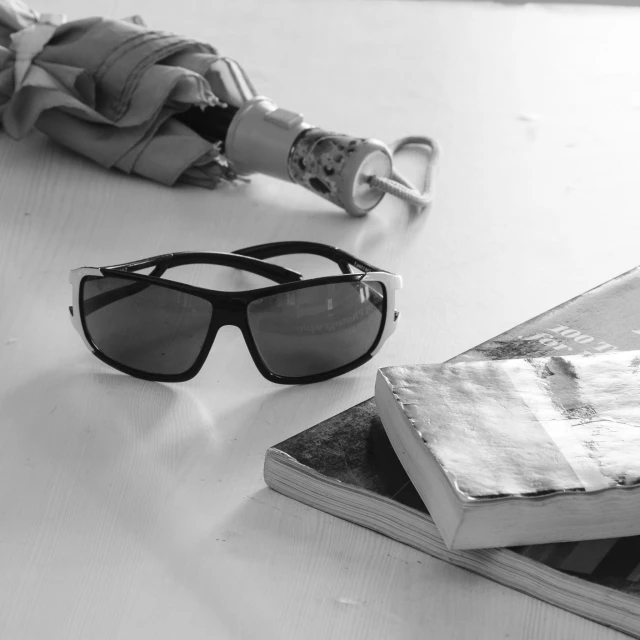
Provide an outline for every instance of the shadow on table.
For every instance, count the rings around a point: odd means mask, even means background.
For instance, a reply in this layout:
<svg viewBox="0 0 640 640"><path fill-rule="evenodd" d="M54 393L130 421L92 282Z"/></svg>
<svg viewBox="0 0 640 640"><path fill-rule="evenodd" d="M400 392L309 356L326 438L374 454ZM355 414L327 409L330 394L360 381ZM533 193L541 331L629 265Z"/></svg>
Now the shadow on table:
<svg viewBox="0 0 640 640"><path fill-rule="evenodd" d="M270 597L274 602L290 597L293 584L304 596L303 602L323 603L322 610L330 615L317 619L313 637L333 637L337 629L350 628L344 617L356 616L360 625L387 631L372 637L417 638L416 633L432 615L441 614L443 621L456 616L448 611L439 611L431 593L441 590L456 594L458 604L469 601L479 591L487 588L487 580L477 575L449 565L367 529L337 518L280 495L267 487L245 497L246 501L225 521L229 544L235 554L243 554L246 563L250 563L258 581L273 581ZM404 610L401 624L397 624L394 608L408 593L416 605ZM243 545L236 544L234 533L243 534ZM298 626L302 628L303 620L297 620ZM494 590L503 588L493 584ZM294 615L290 623L296 624Z"/></svg>
<svg viewBox="0 0 640 640"><path fill-rule="evenodd" d="M78 235L68 234L60 237L71 255L81 255L77 259L86 263L103 254L111 263L128 259L106 241L114 237L114 229L126 228L128 237L139 238L142 246L149 242L155 252L174 251L178 241L181 249L216 251L229 251L270 240L295 240L306 239L346 248L357 255L365 257L393 242L404 242L407 237L418 237L420 228L428 219L428 215L416 214L408 204L387 196L365 217L356 219L337 207L313 194L306 194L301 187L264 176L253 176L251 184L225 185L212 191L188 185L163 186L136 176L128 176L114 170L108 170L50 141L41 135L19 144L11 141L17 152L11 169L17 174L31 174L36 181L42 180L51 167L75 177L82 186L75 195L79 202L88 201L95 185L109 195L108 204L103 203L91 229L83 231L82 244L78 246ZM150 215L132 209L131 200L162 202L162 207L153 214L158 226L162 229L160 249L154 239L158 234L149 234ZM69 211L68 228L85 230L87 214L84 207L78 206ZM48 210L44 207L40 215L45 216Z"/></svg>
<svg viewBox="0 0 640 640"><path fill-rule="evenodd" d="M11 524L28 539L34 526L43 527L41 535L60 535L58 529L63 526L65 539L82 539L82 555L100 553L92 545L111 545L110 557L117 558L121 551L132 559L149 554L166 572L168 577L198 603L199 608L228 631L225 637L252 637L252 630L263 628L265 637L279 637L273 607L282 594L268 595L274 569L260 570L265 560L282 553L281 544L300 545L278 526L278 519L263 518L264 512L279 515L269 504L272 496L266 490L247 496L242 492L261 480L264 451L279 439L283 421L293 419L294 411L305 412L305 388L268 385L245 397L238 395L237 404L215 414L198 398L197 385L167 385L144 381L117 373L74 372L62 374L63 369L40 374L5 394L2 430L16 448L15 456L29 459L28 480L20 493L23 519ZM350 384L359 384L356 374L316 385L326 397L346 392ZM64 510L64 519L36 525L32 516L45 495L52 511ZM228 379L214 391L222 397L235 382ZM105 538L105 525L117 534ZM251 620L245 616L248 607L252 610Z"/></svg>
<svg viewBox="0 0 640 640"><path fill-rule="evenodd" d="M66 375L54 371L34 378L5 395L2 430L16 446L15 456L29 459L29 481L20 494L25 520L11 523L15 529L23 528L26 535L35 525L31 515L45 493L53 511L66 504L64 521L53 520L42 525L46 529L63 526L65 537L82 537L85 554L92 544L105 544L101 511L122 533L109 542L133 557L151 554L181 588L190 593L204 612L228 629L228 637L243 637L248 628L255 629L257 619L266 631L272 628L270 612L262 609L261 600L252 593L251 579L223 549L207 547L208 555L202 555L203 543L210 540L216 501L224 487L211 476L224 469L227 451L222 429L211 419L211 413L188 388L148 382L118 374L75 373ZM249 628L245 612L250 601L253 618ZM266 637L278 636L274 628Z"/></svg>

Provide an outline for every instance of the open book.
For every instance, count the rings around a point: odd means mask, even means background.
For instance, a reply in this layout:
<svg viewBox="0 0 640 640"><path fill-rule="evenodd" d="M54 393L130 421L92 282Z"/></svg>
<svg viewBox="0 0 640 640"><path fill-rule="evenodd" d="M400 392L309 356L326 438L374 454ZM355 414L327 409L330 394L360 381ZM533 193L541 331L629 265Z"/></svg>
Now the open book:
<svg viewBox="0 0 640 640"><path fill-rule="evenodd" d="M375 394L377 409L386 432L398 456L449 548L483 548L640 535L640 350L607 354L473 362L438 365L389 366L378 371Z"/></svg>
<svg viewBox="0 0 640 640"><path fill-rule="evenodd" d="M373 530L447 561L590 619L640 637L640 537L533 545L468 551L448 549L427 510L391 447L371 398L274 446L267 451L264 472L266 482L273 489L311 506ZM640 268L636 268L496 337L457 357L452 361L493 360L588 352L595 353L640 349Z"/></svg>

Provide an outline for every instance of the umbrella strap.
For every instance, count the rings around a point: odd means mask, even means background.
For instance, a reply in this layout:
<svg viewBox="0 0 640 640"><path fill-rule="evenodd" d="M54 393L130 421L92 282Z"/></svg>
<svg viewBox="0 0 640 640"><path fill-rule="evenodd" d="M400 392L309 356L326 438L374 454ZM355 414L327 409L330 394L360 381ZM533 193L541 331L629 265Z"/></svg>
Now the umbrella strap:
<svg viewBox="0 0 640 640"><path fill-rule="evenodd" d="M422 210L432 202L433 196L433 180L434 170L439 154L437 146L432 139L422 136L407 136L396 141L388 146L395 157L399 151L409 146L421 146L428 151L427 164L421 188L418 188L394 169L390 178L375 176L369 177L369 185L373 189L387 193L406 201Z"/></svg>

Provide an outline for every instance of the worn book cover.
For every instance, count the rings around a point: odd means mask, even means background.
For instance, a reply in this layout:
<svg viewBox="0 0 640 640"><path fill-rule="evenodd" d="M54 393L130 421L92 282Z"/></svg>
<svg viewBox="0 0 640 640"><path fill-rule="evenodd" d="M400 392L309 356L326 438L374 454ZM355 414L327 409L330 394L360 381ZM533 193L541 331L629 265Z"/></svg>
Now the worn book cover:
<svg viewBox="0 0 640 640"><path fill-rule="evenodd" d="M449 548L483 548L640 535L640 350L610 353L421 365L390 366L379 370L375 390L376 408L392 445Z"/></svg>
<svg viewBox="0 0 640 640"><path fill-rule="evenodd" d="M446 548L422 501L392 449L376 411L374 399L370 398L268 449L265 461L265 481L274 489L305 503L384 534L436 556L584 616L633 634L640 635L640 537L533 545L474 551L451 551ZM639 266L454 358L451 362L535 357L556 354L611 353L617 350L640 349L640 270Z"/></svg>

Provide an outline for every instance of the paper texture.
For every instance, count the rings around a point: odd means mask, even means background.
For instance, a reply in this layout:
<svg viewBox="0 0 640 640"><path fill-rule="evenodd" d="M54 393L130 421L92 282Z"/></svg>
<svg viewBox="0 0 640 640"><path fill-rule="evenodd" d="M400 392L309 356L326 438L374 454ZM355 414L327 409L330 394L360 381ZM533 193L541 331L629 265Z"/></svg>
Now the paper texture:
<svg viewBox="0 0 640 640"><path fill-rule="evenodd" d="M447 364L386 367L380 371L425 449L438 461L461 500L534 495L566 491L593 491L637 484L640 478L640 351L609 354Z"/></svg>

